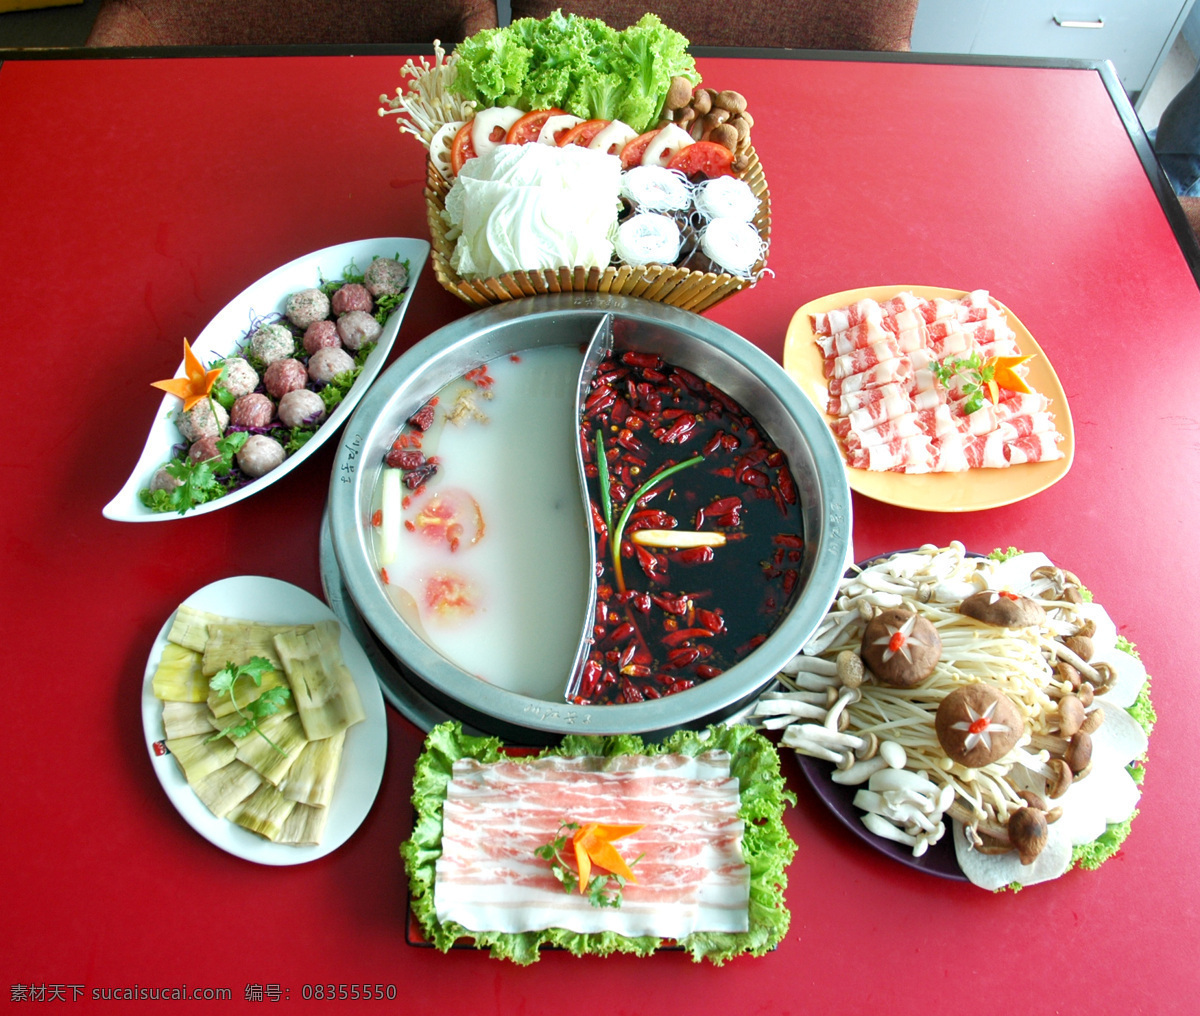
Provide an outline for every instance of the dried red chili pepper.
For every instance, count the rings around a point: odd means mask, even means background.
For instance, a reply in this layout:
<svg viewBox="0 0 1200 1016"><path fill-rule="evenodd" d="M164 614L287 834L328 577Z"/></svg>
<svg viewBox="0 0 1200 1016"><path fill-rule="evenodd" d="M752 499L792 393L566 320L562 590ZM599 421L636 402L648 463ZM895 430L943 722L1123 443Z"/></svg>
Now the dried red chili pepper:
<svg viewBox="0 0 1200 1016"><path fill-rule="evenodd" d="M625 569L627 585L615 594L609 553L598 553L599 598L624 616L607 624L588 654L602 676L589 682L590 694L580 685L577 702L625 702L672 694L723 673L773 628L791 597L783 582L797 583L803 548L800 518L784 492L796 490L784 456L735 400L687 370L660 363L655 355L627 350L603 362L586 400L579 436L587 448L598 433L608 434L609 493L615 516L625 512L633 492L649 478L689 457L675 441L685 437L690 447L703 449L703 463L643 492L624 523L626 533L643 528L672 529L689 523L697 530L716 527L727 536L723 548L695 547L660 553L623 541L620 560L636 560L639 569ZM783 524L757 507L764 502L783 505ZM599 481L596 466L584 470L593 493ZM706 567L674 575L671 571L698 564ZM591 464L595 451L589 446L584 463ZM788 560L772 560L779 549ZM788 542L772 542L782 533Z"/></svg>

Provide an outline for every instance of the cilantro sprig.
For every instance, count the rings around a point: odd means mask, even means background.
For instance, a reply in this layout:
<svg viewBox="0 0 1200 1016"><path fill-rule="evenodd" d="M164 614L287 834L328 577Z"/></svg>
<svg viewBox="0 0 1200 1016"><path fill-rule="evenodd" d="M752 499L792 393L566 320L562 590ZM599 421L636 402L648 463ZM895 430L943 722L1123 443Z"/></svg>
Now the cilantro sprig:
<svg viewBox="0 0 1200 1016"><path fill-rule="evenodd" d="M279 686L268 689L252 701L242 704L238 702L235 693L237 683L241 677L249 677L256 687L261 687L263 677L276 669L272 663L263 657L254 656L244 665L236 665L230 662L210 679L210 688L219 695L228 695L241 722L228 726L210 736L207 740L213 741L223 737L241 739L255 732L281 755L286 753L259 727L259 721L277 713L284 707L291 696L290 688Z"/></svg>
<svg viewBox="0 0 1200 1016"><path fill-rule="evenodd" d="M162 467L180 483L171 489L144 489L139 492L139 498L146 507L155 512L175 511L182 515L192 508L225 495L228 491L234 458L249 436L247 432L230 432L216 440L217 457L202 461L192 461L185 450Z"/></svg>
<svg viewBox="0 0 1200 1016"><path fill-rule="evenodd" d="M965 380L961 387L961 391L966 398L964 405L964 412L969 415L982 407L987 386L995 379L995 364L984 362L978 351L974 351L967 357L933 363L932 369L938 381L946 388L950 388L955 376L962 375Z"/></svg>
<svg viewBox="0 0 1200 1016"><path fill-rule="evenodd" d="M569 864L565 855L576 831L581 828L577 822L562 822L557 835L552 841L535 849L536 856L551 863L551 872L563 886L564 892L573 893L579 890L579 875ZM592 875L585 888L590 905L597 908L620 908L627 879L618 873ZM628 864L631 869L640 859L640 855Z"/></svg>

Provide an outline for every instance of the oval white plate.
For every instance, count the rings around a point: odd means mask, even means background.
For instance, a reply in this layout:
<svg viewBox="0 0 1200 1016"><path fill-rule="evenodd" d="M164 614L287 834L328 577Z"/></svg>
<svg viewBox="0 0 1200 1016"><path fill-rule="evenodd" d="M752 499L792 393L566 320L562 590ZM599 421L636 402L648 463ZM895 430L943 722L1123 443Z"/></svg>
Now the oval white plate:
<svg viewBox="0 0 1200 1016"><path fill-rule="evenodd" d="M387 729L385 708L378 680L362 648L341 625L341 649L346 664L354 678L367 719L347 730L341 767L322 844L314 846L297 846L273 843L231 822L214 816L189 787L180 768L169 753L159 753L155 746L164 739L161 702L153 695L152 680L175 612L171 614L160 631L148 658L142 694L142 712L144 729L153 768L169 799L192 828L213 844L241 858L269 865L292 865L314 860L333 851L355 832L372 807L380 785L386 759ZM219 580L195 592L183 602L194 607L230 617L273 624L302 624L338 619L322 601L294 585L268 577L242 576Z"/></svg>
<svg viewBox="0 0 1200 1016"><path fill-rule="evenodd" d="M176 512L152 512L141 503L137 493L148 486L156 470L170 459L173 447L183 441L172 419L182 403L176 396L164 393L141 455L127 482L102 511L104 516L117 521L146 522L184 518L224 508L260 491L295 469L337 431L354 409L387 360L431 247L427 240L387 237L355 241L332 246L299 258L275 270L248 287L221 310L190 344L203 364L233 354L246 337L252 321L281 312L289 294L341 277L352 260L361 273L375 256L394 257L409 264L409 286L402 301L388 319L354 386L313 437L277 468L236 491L188 510L183 516ZM182 361L174 376L184 376ZM147 378L147 388L156 378Z"/></svg>

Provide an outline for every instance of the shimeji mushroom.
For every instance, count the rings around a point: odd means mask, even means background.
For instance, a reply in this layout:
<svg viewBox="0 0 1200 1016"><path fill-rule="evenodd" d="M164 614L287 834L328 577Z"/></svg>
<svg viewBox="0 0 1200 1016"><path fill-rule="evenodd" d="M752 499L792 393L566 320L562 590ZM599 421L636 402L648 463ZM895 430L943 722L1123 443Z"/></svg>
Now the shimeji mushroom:
<svg viewBox="0 0 1200 1016"><path fill-rule="evenodd" d="M902 769L884 769L872 775L865 790L859 790L854 797L854 804L866 813L861 819L872 832L912 847L914 856L922 856L929 846L939 842L945 832L944 813L954 800L954 789L949 783L941 787L917 773Z"/></svg>
<svg viewBox="0 0 1200 1016"><path fill-rule="evenodd" d="M907 763L907 755L902 745L895 741L881 740L878 751L873 757L855 762L847 768L833 772L830 777L834 782L845 785L856 785L865 783L877 773L885 769L903 770Z"/></svg>

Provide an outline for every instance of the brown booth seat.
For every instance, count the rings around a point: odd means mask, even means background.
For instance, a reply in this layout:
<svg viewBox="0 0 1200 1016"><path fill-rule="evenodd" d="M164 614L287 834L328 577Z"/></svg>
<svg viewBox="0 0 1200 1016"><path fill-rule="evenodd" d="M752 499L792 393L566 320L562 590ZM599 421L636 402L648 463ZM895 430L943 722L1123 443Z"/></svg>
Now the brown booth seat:
<svg viewBox="0 0 1200 1016"><path fill-rule="evenodd" d="M496 6L489 0L265 0L104 0L85 45L96 47L202 45L287 45L333 43L355 43L456 42L483 28L497 26Z"/></svg>
<svg viewBox="0 0 1200 1016"><path fill-rule="evenodd" d="M559 8L564 12L599 18L618 30L636 22L647 10L656 13L666 25L681 32L693 45L889 51L909 50L918 0L773 0L752 3L670 0L512 0L512 20L524 17L543 18Z"/></svg>

